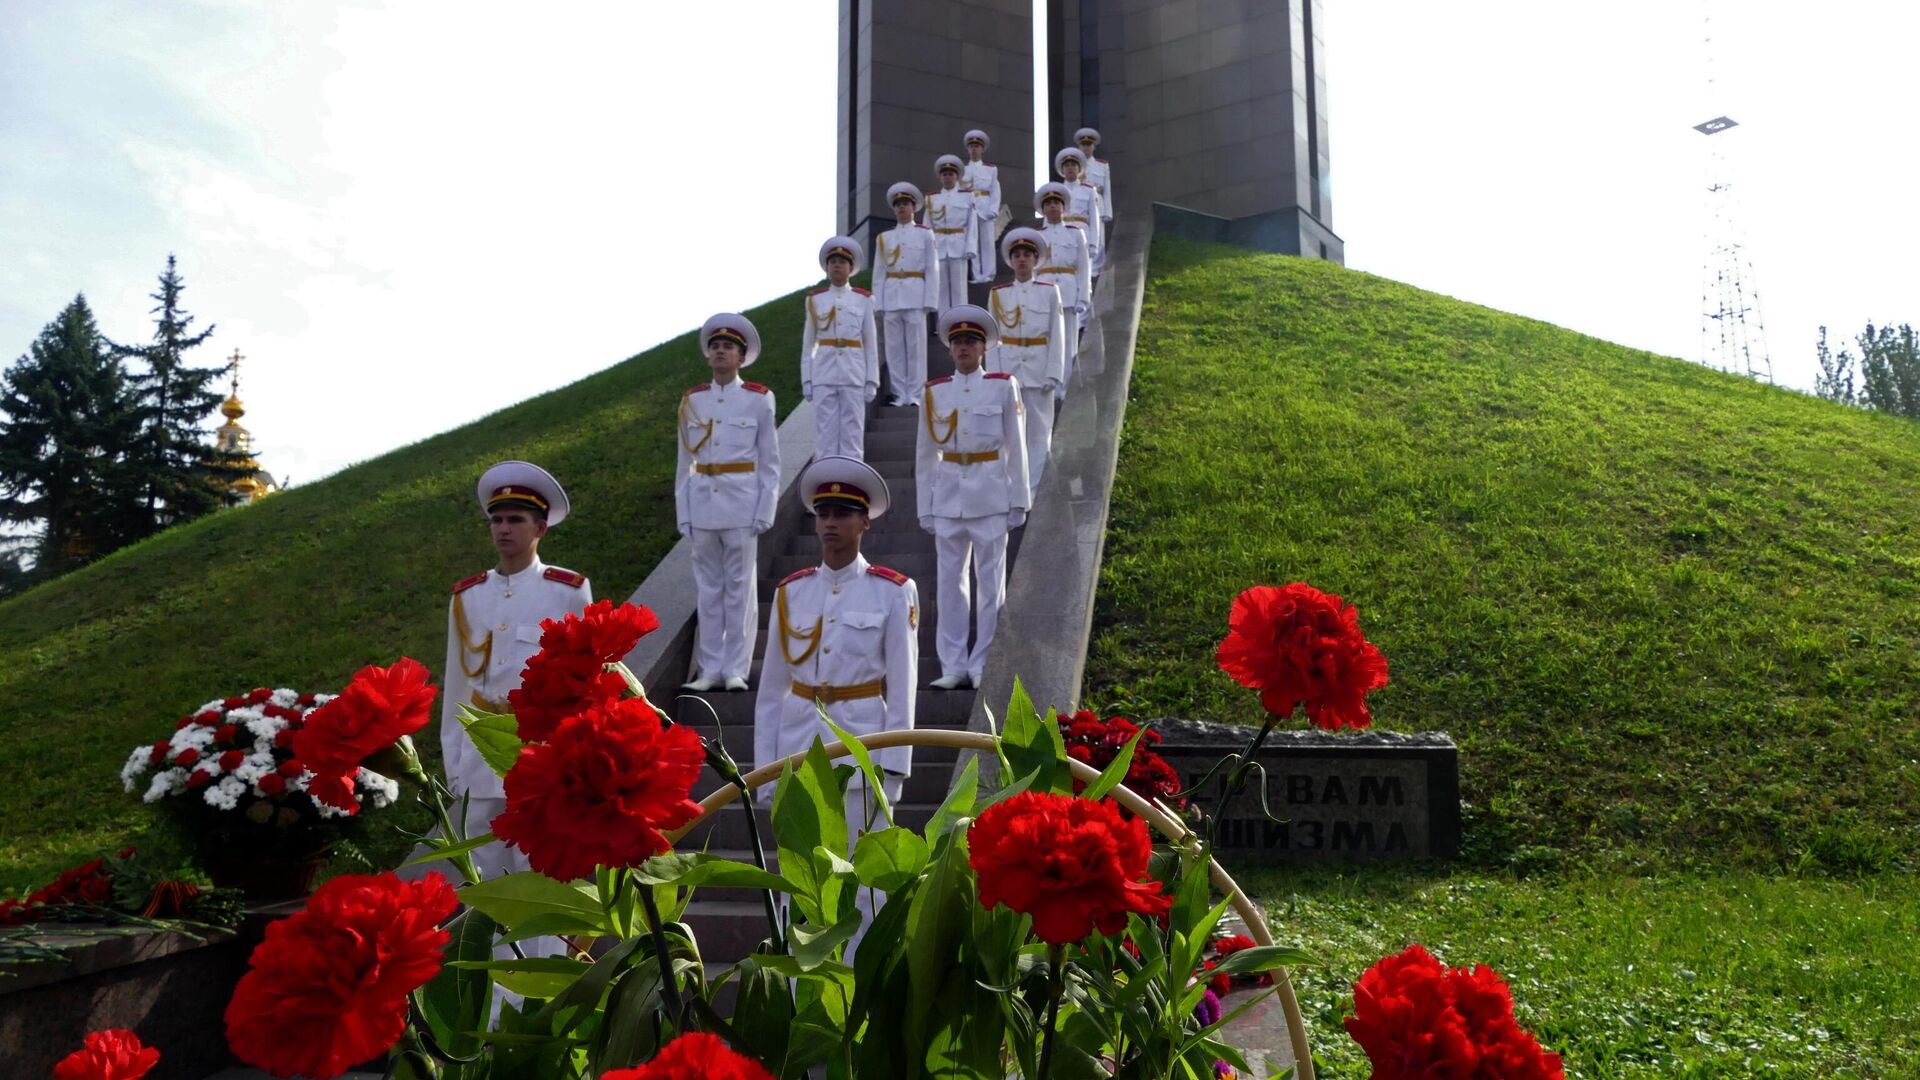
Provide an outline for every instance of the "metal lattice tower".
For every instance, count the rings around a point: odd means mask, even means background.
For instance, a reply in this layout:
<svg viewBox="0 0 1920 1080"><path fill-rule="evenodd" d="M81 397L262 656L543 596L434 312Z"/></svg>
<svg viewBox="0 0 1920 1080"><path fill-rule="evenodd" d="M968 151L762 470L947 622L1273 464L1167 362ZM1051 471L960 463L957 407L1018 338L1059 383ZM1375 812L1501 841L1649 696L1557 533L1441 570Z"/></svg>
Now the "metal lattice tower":
<svg viewBox="0 0 1920 1080"><path fill-rule="evenodd" d="M1729 117L1723 114L1693 126L1710 140L1706 171L1707 222L1702 303L1702 364L1770 383L1773 379L1752 258L1747 248L1734 193L1733 170L1726 152L1727 132L1739 125ZM1706 64L1709 101L1717 97L1711 0L1706 0Z"/></svg>

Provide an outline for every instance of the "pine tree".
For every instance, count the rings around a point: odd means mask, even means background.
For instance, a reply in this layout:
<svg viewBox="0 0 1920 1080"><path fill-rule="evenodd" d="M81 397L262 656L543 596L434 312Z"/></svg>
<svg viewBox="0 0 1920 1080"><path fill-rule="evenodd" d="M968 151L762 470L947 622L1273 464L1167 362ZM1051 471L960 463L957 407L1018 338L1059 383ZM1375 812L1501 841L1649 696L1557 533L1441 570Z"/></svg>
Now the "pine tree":
<svg viewBox="0 0 1920 1080"><path fill-rule="evenodd" d="M124 454L135 427L131 398L121 366L97 328L84 296L77 296L0 378L0 522L10 531L0 588L50 577L112 550L127 539L122 530L134 500L125 483ZM25 556L33 560L31 572L24 569Z"/></svg>
<svg viewBox="0 0 1920 1080"><path fill-rule="evenodd" d="M192 330L193 318L180 307L184 283L176 269L176 258L170 254L153 298L156 328L152 344L136 347L116 346L121 355L142 360L145 370L129 376L135 395L139 431L127 461L140 496L140 508L128 528L137 538L202 515L223 506L224 487L217 475L202 467L207 458L217 457L203 424L223 397L213 383L225 367L189 367L184 353L206 341L216 328L211 325L195 334Z"/></svg>

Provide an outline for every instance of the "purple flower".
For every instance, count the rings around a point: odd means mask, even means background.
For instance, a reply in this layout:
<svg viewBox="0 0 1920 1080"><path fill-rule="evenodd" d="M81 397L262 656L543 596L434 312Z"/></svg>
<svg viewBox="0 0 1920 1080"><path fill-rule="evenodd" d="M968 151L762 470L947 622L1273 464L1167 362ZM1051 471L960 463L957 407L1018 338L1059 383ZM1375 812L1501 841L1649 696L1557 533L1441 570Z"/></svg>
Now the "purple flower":
<svg viewBox="0 0 1920 1080"><path fill-rule="evenodd" d="M1207 989L1193 1014L1203 1027L1211 1025L1219 1021L1222 1015L1222 1007L1221 998L1211 989Z"/></svg>

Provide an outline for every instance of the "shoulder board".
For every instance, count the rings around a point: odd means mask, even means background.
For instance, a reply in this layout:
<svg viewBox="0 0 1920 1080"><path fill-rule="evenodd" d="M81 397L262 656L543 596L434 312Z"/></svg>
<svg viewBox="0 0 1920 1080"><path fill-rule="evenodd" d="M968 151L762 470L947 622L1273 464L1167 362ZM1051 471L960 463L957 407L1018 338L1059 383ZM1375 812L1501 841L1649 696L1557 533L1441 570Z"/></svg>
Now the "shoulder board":
<svg viewBox="0 0 1920 1080"><path fill-rule="evenodd" d="M852 291L863 296L871 297L872 295L871 291L864 288L856 287L851 287Z"/></svg>
<svg viewBox="0 0 1920 1080"><path fill-rule="evenodd" d="M710 389L711 383L703 383L692 386L685 392L689 394L704 391Z"/></svg>
<svg viewBox="0 0 1920 1080"><path fill-rule="evenodd" d="M796 571L781 580L775 588L782 587L788 584L814 574L818 571L818 566L809 566Z"/></svg>
<svg viewBox="0 0 1920 1080"><path fill-rule="evenodd" d="M985 377L989 379L1000 379L1004 380L1013 378L1010 372L986 372Z"/></svg>
<svg viewBox="0 0 1920 1080"><path fill-rule="evenodd" d="M997 163L984 160L980 163L988 166L997 168Z"/></svg>
<svg viewBox="0 0 1920 1080"><path fill-rule="evenodd" d="M910 580L908 576L896 570L878 565L870 565L866 573L870 575L882 578L900 586L906 585Z"/></svg>
<svg viewBox="0 0 1920 1080"><path fill-rule="evenodd" d="M542 575L546 579L562 583L575 588L583 586L587 581L587 577L583 574L557 567L548 567Z"/></svg>
<svg viewBox="0 0 1920 1080"><path fill-rule="evenodd" d="M823 287L809 291L808 295L811 296L816 295L828 291L828 287Z"/></svg>
<svg viewBox="0 0 1920 1080"><path fill-rule="evenodd" d="M1057 287L1057 283L1055 281L1048 279L1039 279L1035 278L1034 283L1039 285L1052 286Z"/></svg>
<svg viewBox="0 0 1920 1080"><path fill-rule="evenodd" d="M1082 231L1084 231L1084 226L1074 222L1062 222L1066 228Z"/></svg>
<svg viewBox="0 0 1920 1080"><path fill-rule="evenodd" d="M924 385L931 386L946 384L951 381L952 376L943 376L928 380Z"/></svg>
<svg viewBox="0 0 1920 1080"><path fill-rule="evenodd" d="M488 576L488 571L483 571L455 583L451 589L451 594L458 594L486 580Z"/></svg>
<svg viewBox="0 0 1920 1080"><path fill-rule="evenodd" d="M1007 282L993 286L994 291L1011 287L1015 283L1011 282Z"/></svg>
<svg viewBox="0 0 1920 1080"><path fill-rule="evenodd" d="M931 227L923 223L915 222L915 227L922 229L930 229Z"/></svg>
<svg viewBox="0 0 1920 1080"><path fill-rule="evenodd" d="M1094 158L1095 161L1101 164L1109 164L1108 159L1098 158Z"/></svg>
<svg viewBox="0 0 1920 1080"><path fill-rule="evenodd" d="M744 381L742 383L743 388L754 393L765 394L770 392L768 387L762 384Z"/></svg>

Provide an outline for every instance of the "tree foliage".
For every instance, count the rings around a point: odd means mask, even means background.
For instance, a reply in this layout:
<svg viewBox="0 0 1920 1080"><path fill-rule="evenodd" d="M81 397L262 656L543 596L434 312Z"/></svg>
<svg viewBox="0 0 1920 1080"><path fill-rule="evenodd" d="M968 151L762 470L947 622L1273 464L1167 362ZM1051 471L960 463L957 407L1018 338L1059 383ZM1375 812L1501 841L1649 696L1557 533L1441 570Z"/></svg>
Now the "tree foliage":
<svg viewBox="0 0 1920 1080"><path fill-rule="evenodd" d="M1816 350L1821 373L1816 377L1815 393L1822 398L1913 418L1920 418L1920 336L1910 324L1876 327L1871 323L1854 339L1859 352L1857 357L1843 346L1836 356L1828 344L1826 327L1822 326Z"/></svg>
<svg viewBox="0 0 1920 1080"><path fill-rule="evenodd" d="M138 432L127 454L132 483L139 493L139 507L128 528L135 539L202 515L223 506L227 492L223 458L214 451L202 424L223 398L213 381L226 370L223 366L195 367L188 364L185 353L206 341L216 328L193 331L194 318L180 306L185 283L177 271L175 258L170 254L154 295L155 332L151 345L117 348L121 356L142 360L145 369L128 375L136 398Z"/></svg>
<svg viewBox="0 0 1920 1080"><path fill-rule="evenodd" d="M0 581L0 591L56 574L115 548L126 539L124 531L133 502L126 481L125 452L136 423L124 374L108 343L100 335L84 296L77 296L0 379L0 519L12 532ZM32 572L25 571L23 555L32 558Z"/></svg>

